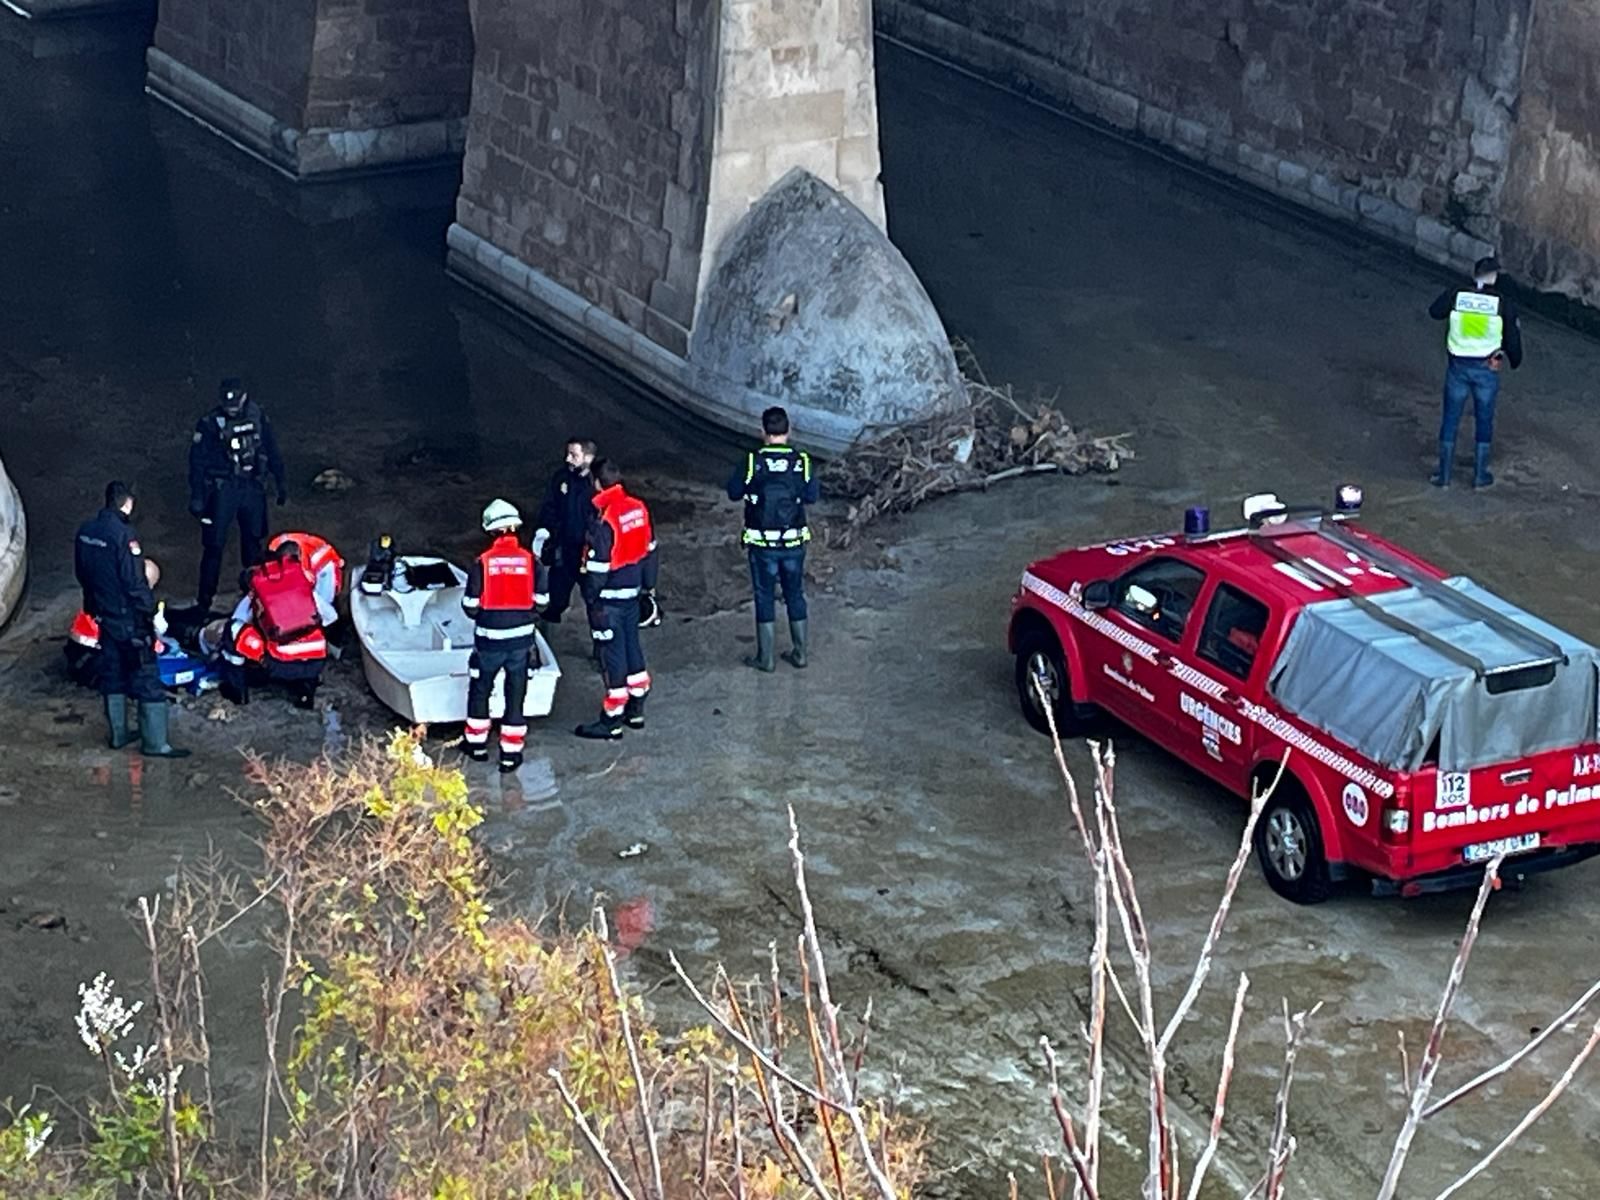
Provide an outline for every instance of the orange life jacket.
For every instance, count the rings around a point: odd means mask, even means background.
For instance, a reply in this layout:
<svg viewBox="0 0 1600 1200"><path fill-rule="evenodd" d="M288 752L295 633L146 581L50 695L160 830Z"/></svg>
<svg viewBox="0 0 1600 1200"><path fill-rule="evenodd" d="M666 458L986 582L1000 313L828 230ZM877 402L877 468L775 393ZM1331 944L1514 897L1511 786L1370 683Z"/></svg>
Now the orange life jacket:
<svg viewBox="0 0 1600 1200"><path fill-rule="evenodd" d="M625 493L620 484L599 492L593 502L612 534L612 546L608 570L615 572L643 561L654 543L653 531L648 510L642 501Z"/></svg>
<svg viewBox="0 0 1600 1200"><path fill-rule="evenodd" d="M268 544L268 551L274 551L291 542L299 546L301 553L301 565L314 581L329 565L333 570L333 591L336 597L343 589L343 576L345 561L330 542L316 535L303 532L286 532L276 535Z"/></svg>
<svg viewBox="0 0 1600 1200"><path fill-rule="evenodd" d="M535 605L536 569L534 557L514 533L500 536L478 557L482 570L483 585L478 607L481 612L507 611L518 612L533 609Z"/></svg>
<svg viewBox="0 0 1600 1200"><path fill-rule="evenodd" d="M246 624L239 629L234 638L234 649L237 656L250 662L261 663L269 656L280 661L294 663L325 659L327 654L327 643L320 626L299 637L281 641L268 640L254 624Z"/></svg>
<svg viewBox="0 0 1600 1200"><path fill-rule="evenodd" d="M249 586L256 623L267 638L278 643L290 641L314 630L320 632L321 622L310 577L295 564L279 560L271 560L251 570Z"/></svg>

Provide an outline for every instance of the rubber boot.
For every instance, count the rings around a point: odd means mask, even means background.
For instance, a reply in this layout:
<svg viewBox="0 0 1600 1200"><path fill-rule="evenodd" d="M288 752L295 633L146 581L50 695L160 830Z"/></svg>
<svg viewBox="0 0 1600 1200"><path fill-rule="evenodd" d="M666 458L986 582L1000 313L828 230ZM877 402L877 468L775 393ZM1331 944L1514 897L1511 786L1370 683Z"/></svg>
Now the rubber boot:
<svg viewBox="0 0 1600 1200"><path fill-rule="evenodd" d="M623 716L619 714L615 716L603 715L594 721L575 728L574 732L577 737L593 740L620 740L623 736Z"/></svg>
<svg viewBox="0 0 1600 1200"><path fill-rule="evenodd" d="M169 741L169 706L167 702L140 703L139 708L142 741L141 754L146 757L187 758L191 752L187 749L174 748Z"/></svg>
<svg viewBox="0 0 1600 1200"><path fill-rule="evenodd" d="M1488 469L1490 459L1491 443L1477 442L1475 446L1475 468L1473 482L1473 488L1479 489L1491 486L1494 481L1494 476Z"/></svg>
<svg viewBox="0 0 1600 1200"><path fill-rule="evenodd" d="M745 665L757 670L770 673L775 670L774 654L775 640L775 622L757 622L757 650L755 655L744 657L743 661Z"/></svg>
<svg viewBox="0 0 1600 1200"><path fill-rule="evenodd" d="M1430 483L1437 487L1448 488L1450 484L1455 445L1454 440L1441 439L1439 443L1439 462L1437 470L1430 478Z"/></svg>
<svg viewBox="0 0 1600 1200"><path fill-rule="evenodd" d="M644 708L645 697L641 696L630 696L624 711L625 724L630 728L636 730L645 728Z"/></svg>
<svg viewBox="0 0 1600 1200"><path fill-rule="evenodd" d="M136 740L137 735L129 731L127 718L128 714L127 696L118 694L104 696L104 708L109 730L108 747L114 750L124 748Z"/></svg>
<svg viewBox="0 0 1600 1200"><path fill-rule="evenodd" d="M789 625L792 647L782 657L794 667L800 669L806 668L808 664L807 649L807 620L790 618Z"/></svg>

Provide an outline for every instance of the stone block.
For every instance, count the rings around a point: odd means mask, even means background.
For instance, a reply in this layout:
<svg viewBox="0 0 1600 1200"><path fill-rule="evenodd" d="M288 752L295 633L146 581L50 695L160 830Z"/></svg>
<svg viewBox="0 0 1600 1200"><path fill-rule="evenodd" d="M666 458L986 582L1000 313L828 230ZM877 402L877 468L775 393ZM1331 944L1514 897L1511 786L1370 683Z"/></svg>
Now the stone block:
<svg viewBox="0 0 1600 1200"><path fill-rule="evenodd" d="M649 304L650 308L686 328L692 324L694 313L694 297L692 293L682 291L659 279L650 288Z"/></svg>
<svg viewBox="0 0 1600 1200"><path fill-rule="evenodd" d="M1458 231L1452 233L1450 240L1450 249L1452 257L1459 262L1469 264L1480 258L1494 254L1494 248L1490 243L1469 233Z"/></svg>
<svg viewBox="0 0 1600 1200"><path fill-rule="evenodd" d="M831 185L836 182L833 176L837 169L838 157L838 139L828 139L815 141L774 144L767 149L768 184L781 179L792 169L801 168Z"/></svg>
<svg viewBox="0 0 1600 1200"><path fill-rule="evenodd" d="M1263 181L1276 182L1279 159L1275 155L1258 150L1241 141L1237 146L1235 156L1238 165L1245 171Z"/></svg>
<svg viewBox="0 0 1600 1200"><path fill-rule="evenodd" d="M782 97L763 97L724 104L719 124L720 148L727 151L754 151L777 145L823 141L840 136L844 122L845 98L843 91Z"/></svg>
<svg viewBox="0 0 1600 1200"><path fill-rule="evenodd" d="M644 328L646 307L645 302L625 291L618 289L613 296L619 318L632 329L642 332Z"/></svg>
<svg viewBox="0 0 1600 1200"><path fill-rule="evenodd" d="M644 334L651 341L680 359L686 359L688 355L689 335L686 327L652 308L647 308L645 313Z"/></svg>
<svg viewBox="0 0 1600 1200"><path fill-rule="evenodd" d="M1139 115L1139 130L1144 136L1167 145L1175 140L1175 118L1171 111L1154 105L1146 104L1141 107Z"/></svg>
<svg viewBox="0 0 1600 1200"><path fill-rule="evenodd" d="M1179 149L1188 154L1203 155L1208 142L1209 132L1206 126L1198 121L1181 117L1175 119L1173 123L1174 143Z"/></svg>
<svg viewBox="0 0 1600 1200"><path fill-rule="evenodd" d="M1307 166L1284 159L1278 161L1276 176L1280 188L1292 191L1306 191L1312 174Z"/></svg>
<svg viewBox="0 0 1600 1200"><path fill-rule="evenodd" d="M1361 218L1386 230L1409 235L1414 231L1415 216L1391 200L1368 192L1361 192L1358 197L1357 210Z"/></svg>
<svg viewBox="0 0 1600 1200"><path fill-rule="evenodd" d="M700 218L695 198L675 182L669 182L666 187L661 226L674 240L689 242L698 241Z"/></svg>
<svg viewBox="0 0 1600 1200"><path fill-rule="evenodd" d="M877 179L882 168L877 136L842 137L837 144L837 180L841 189L862 181Z"/></svg>

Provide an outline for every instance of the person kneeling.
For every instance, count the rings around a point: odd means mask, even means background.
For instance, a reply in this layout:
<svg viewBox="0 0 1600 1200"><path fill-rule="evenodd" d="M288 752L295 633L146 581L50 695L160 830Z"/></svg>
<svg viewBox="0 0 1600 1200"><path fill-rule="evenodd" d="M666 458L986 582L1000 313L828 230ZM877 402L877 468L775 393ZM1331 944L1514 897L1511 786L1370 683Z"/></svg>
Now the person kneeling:
<svg viewBox="0 0 1600 1200"><path fill-rule="evenodd" d="M300 564L299 547L291 542L281 547L276 557L246 573L246 592L230 617L222 640L223 696L240 705L248 702L251 681L258 680L285 685L296 707L311 709L327 655L327 642L323 628L323 611L311 579Z"/></svg>

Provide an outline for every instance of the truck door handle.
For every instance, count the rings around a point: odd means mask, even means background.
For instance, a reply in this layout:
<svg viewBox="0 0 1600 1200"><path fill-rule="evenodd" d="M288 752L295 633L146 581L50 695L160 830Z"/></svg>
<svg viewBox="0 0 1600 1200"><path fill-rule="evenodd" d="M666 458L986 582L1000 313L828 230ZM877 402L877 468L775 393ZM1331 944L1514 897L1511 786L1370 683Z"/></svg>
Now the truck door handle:
<svg viewBox="0 0 1600 1200"><path fill-rule="evenodd" d="M1500 780L1502 784L1510 786L1520 785L1529 781L1532 776L1532 768L1524 768L1501 773Z"/></svg>

